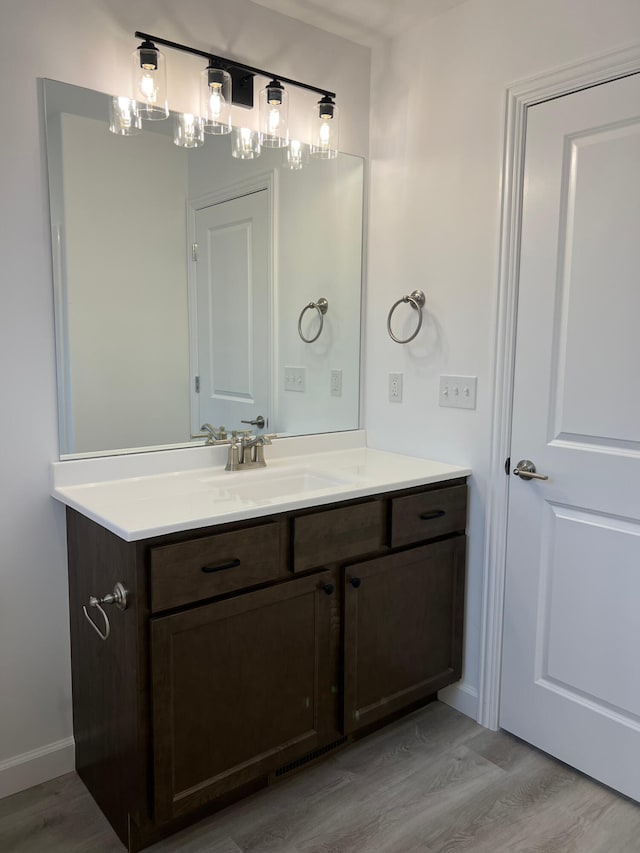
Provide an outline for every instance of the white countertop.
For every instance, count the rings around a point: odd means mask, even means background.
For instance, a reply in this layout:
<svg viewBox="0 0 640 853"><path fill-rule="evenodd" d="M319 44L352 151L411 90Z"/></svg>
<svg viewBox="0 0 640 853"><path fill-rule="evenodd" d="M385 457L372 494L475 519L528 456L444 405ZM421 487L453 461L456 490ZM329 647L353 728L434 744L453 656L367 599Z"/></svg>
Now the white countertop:
<svg viewBox="0 0 640 853"><path fill-rule="evenodd" d="M158 535L257 517L463 477L471 473L468 468L371 449L363 445L364 433L356 432L326 438L318 436L284 440L264 449L268 467L244 471L228 472L224 470L226 447L203 447L187 449L183 455L174 450L123 458L106 458L55 463L52 467L52 496L128 541L134 541Z"/></svg>

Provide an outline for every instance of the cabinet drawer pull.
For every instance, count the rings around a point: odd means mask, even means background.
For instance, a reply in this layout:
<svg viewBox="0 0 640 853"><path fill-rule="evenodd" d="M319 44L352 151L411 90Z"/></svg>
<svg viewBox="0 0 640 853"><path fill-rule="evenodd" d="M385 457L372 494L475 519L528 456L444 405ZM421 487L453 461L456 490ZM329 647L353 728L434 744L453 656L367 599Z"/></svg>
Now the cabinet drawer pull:
<svg viewBox="0 0 640 853"><path fill-rule="evenodd" d="M218 565L209 565L201 567L201 571L205 573L212 573L230 569L239 567L241 563L240 559L236 558L232 560Z"/></svg>
<svg viewBox="0 0 640 853"><path fill-rule="evenodd" d="M446 510L434 510L436 511L426 512L419 515L419 518L426 521L435 519L440 518L446 515Z"/></svg>
<svg viewBox="0 0 640 853"><path fill-rule="evenodd" d="M334 585L331 583L326 583L321 586L322 591L324 591L326 595L330 595L333 594L334 590Z"/></svg>

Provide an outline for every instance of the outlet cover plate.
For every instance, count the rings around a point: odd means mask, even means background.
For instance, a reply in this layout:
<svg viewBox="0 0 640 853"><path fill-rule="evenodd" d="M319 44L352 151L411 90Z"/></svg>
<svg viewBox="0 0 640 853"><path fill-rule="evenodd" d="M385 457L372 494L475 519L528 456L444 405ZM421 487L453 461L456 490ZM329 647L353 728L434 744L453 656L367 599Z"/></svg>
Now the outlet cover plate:
<svg viewBox="0 0 640 853"><path fill-rule="evenodd" d="M388 373L388 394L389 402L395 402L399 403L402 402L403 386L403 373Z"/></svg>
<svg viewBox="0 0 640 853"><path fill-rule="evenodd" d="M450 407L468 409L476 409L477 382L477 377L473 376L447 376L440 376L439 403L440 407Z"/></svg>
<svg viewBox="0 0 640 853"><path fill-rule="evenodd" d="M342 396L342 369L331 369L330 388L330 392L331 396L340 397Z"/></svg>

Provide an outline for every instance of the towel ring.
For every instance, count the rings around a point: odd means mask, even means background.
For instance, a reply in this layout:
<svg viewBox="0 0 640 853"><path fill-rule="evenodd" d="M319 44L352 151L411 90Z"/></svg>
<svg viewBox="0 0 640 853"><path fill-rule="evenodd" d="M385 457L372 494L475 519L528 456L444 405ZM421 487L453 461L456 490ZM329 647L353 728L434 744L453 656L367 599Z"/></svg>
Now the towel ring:
<svg viewBox="0 0 640 853"><path fill-rule="evenodd" d="M323 330L324 316L327 312L328 308L328 301L324 298L320 297L317 302L311 302L304 307L300 314L298 322L298 333L303 342L307 343L311 343L317 340ZM304 314L308 309L315 309L318 313L320 324L319 328L315 336L311 338L305 338L302 331L302 322Z"/></svg>
<svg viewBox="0 0 640 853"><path fill-rule="evenodd" d="M410 295L404 296L393 304L389 312L387 322L387 329L390 336L394 341L400 344L406 344L413 340L417 335L421 328L423 319L422 310L426 300L425 295L421 290L414 290ZM391 322L392 316L395 310L401 303L409 303L413 309L418 311L418 323L416 328L412 335L405 339L400 339L395 336L391 327Z"/></svg>

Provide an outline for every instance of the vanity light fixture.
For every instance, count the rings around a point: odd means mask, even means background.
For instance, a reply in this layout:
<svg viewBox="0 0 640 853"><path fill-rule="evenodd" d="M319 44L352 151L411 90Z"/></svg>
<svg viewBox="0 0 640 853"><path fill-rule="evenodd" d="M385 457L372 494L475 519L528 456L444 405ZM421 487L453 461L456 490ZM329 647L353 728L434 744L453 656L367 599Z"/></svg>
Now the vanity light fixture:
<svg viewBox="0 0 640 853"><path fill-rule="evenodd" d="M149 120L160 120L168 118L169 112L167 97L165 60L163 55L151 40L145 38L132 55L132 96L138 103L142 118Z"/></svg>
<svg viewBox="0 0 640 853"><path fill-rule="evenodd" d="M187 148L195 148L204 145L204 124L202 118L193 114L187 113L177 113L174 118L174 142L177 146Z"/></svg>
<svg viewBox="0 0 640 853"><path fill-rule="evenodd" d="M129 136L140 133L142 129L142 123L137 101L128 97L112 97L109 101L109 130L116 135Z"/></svg>
<svg viewBox="0 0 640 853"><path fill-rule="evenodd" d="M110 131L120 135L130 135L139 129L140 119L159 120L169 117L165 60L156 44L202 57L209 62L201 75L200 115L184 114L176 119L174 141L179 146L196 147L202 144L203 134L222 135L231 133L231 105L242 106L252 109L254 104L254 76L266 77L269 81L260 93L258 139L255 132L240 128L232 140L232 156L242 159L252 159L259 156L261 147L289 148L288 111L288 93L283 84L314 92L322 96L314 110L311 153L323 159L333 159L338 153L338 110L334 101L335 93L182 44L137 31L135 37L143 40L134 52L132 62L132 100L138 104L122 114L124 98L114 98L110 107ZM308 152L301 146L285 161L289 168L298 169L305 165Z"/></svg>
<svg viewBox="0 0 640 853"><path fill-rule="evenodd" d="M272 79L260 93L259 107L261 140L264 147L281 148L288 146L289 142L288 117L288 94L281 83L276 79Z"/></svg>
<svg viewBox="0 0 640 853"><path fill-rule="evenodd" d="M234 127L232 134L232 156L237 159L241 159L248 160L257 158L261 152L261 141L259 132L245 127Z"/></svg>
<svg viewBox="0 0 640 853"><path fill-rule="evenodd" d="M284 165L289 169L293 171L299 171L309 164L309 146L301 141L292 139L284 152Z"/></svg>
<svg viewBox="0 0 640 853"><path fill-rule="evenodd" d="M338 154L339 111L332 97L327 94L319 100L317 105L313 109L313 125L314 129L312 134L311 155L321 159L335 159Z"/></svg>
<svg viewBox="0 0 640 853"><path fill-rule="evenodd" d="M232 77L229 73L217 65L212 58L201 74L201 115L204 122L204 131L214 135L223 135L231 132Z"/></svg>

